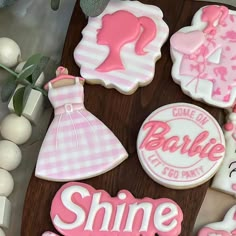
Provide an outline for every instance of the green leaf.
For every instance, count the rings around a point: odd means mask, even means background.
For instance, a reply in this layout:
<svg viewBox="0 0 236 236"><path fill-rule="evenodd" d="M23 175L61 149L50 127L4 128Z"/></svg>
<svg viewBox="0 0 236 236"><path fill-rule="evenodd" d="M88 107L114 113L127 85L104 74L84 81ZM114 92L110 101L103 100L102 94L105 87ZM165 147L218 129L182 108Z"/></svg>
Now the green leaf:
<svg viewBox="0 0 236 236"><path fill-rule="evenodd" d="M9 101L10 98L13 94L16 88L17 84L17 83L14 76L10 75L12 76L9 76L5 82L2 87L1 94L1 98L2 102L6 102Z"/></svg>
<svg viewBox="0 0 236 236"><path fill-rule="evenodd" d="M26 79L33 74L34 71L36 67L35 65L31 65L21 71L19 75L18 73L17 80L22 81Z"/></svg>
<svg viewBox="0 0 236 236"><path fill-rule="evenodd" d="M60 4L60 0L51 0L51 7L54 11L58 10Z"/></svg>
<svg viewBox="0 0 236 236"><path fill-rule="evenodd" d="M80 0L80 5L82 10L86 16L89 16L94 17L100 15L104 10L108 4L110 0L96 0L98 1L90 0Z"/></svg>
<svg viewBox="0 0 236 236"><path fill-rule="evenodd" d="M32 83L35 84L40 75L44 70L48 63L50 58L45 56L43 56L40 61L38 65L36 67L32 75Z"/></svg>
<svg viewBox="0 0 236 236"><path fill-rule="evenodd" d="M28 67L32 65L36 65L40 63L40 61L43 56L40 54L37 54L33 55L29 58L28 59L24 65L23 68L23 70Z"/></svg>
<svg viewBox="0 0 236 236"><path fill-rule="evenodd" d="M23 101L24 97L25 87L22 87L18 89L15 93L13 97L13 105L15 112L18 116L22 116L21 115L23 111Z"/></svg>

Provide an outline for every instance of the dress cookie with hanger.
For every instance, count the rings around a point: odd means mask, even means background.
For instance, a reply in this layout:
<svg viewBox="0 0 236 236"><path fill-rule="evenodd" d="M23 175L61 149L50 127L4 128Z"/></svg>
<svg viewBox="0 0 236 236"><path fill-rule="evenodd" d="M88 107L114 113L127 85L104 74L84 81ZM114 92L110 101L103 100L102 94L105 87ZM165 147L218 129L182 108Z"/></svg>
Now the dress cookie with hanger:
<svg viewBox="0 0 236 236"><path fill-rule="evenodd" d="M48 96L50 101L54 108L54 118L48 130L40 150L37 163L35 175L40 178L53 181L62 181L80 180L96 176L104 173L112 169L125 160L129 156L120 142L112 132L97 118L84 108L84 99L83 78L75 77L59 72L62 74L48 83ZM59 87L54 86L54 83L59 83L66 79L73 81L73 84ZM61 66L60 71L66 71Z"/></svg>

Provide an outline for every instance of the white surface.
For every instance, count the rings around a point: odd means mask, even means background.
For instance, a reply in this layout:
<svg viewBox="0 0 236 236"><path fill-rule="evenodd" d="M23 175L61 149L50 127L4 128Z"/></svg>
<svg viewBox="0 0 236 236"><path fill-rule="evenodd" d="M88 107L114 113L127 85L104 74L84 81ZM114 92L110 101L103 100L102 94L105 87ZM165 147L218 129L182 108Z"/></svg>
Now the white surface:
<svg viewBox="0 0 236 236"><path fill-rule="evenodd" d="M64 43L64 41L75 0L61 1L61 5L59 11L53 12L50 7L50 1L20 0L10 7L4 9L0 9L0 37L8 37L13 39L20 45L23 60L35 53L41 53L44 55L50 56L54 63L59 64ZM9 197L12 203L12 214L10 226L5 236L20 236L21 220L22 212L26 190L35 165L38 152L49 121L50 120L51 110L47 110L34 128L33 132L33 136L28 143L21 147L22 153L22 163L17 169L12 172L15 182L15 188L10 197ZM8 111L7 104L2 104L0 101L0 122ZM5 74L0 70L0 87L2 83Z"/></svg>
<svg viewBox="0 0 236 236"><path fill-rule="evenodd" d="M0 226L4 228L8 228L10 223L11 209L11 204L9 200L5 197L4 196L0 196Z"/></svg>
<svg viewBox="0 0 236 236"><path fill-rule="evenodd" d="M59 12L52 12L49 5L49 1L21 0L7 9L0 9L0 37L10 37L17 41L21 48L23 60L32 54L39 52L50 56L59 64L61 54L68 25L75 0L61 1L61 6ZM10 227L6 235L9 236L20 236L21 220L24 199L30 177L33 171L40 146L47 127L46 123L49 122L51 111L47 110L36 127L34 128L33 135L29 143L21 147L22 153L22 163L16 170L12 172L15 182L15 188L13 193L10 197L12 204L12 214ZM195 228L196 231L205 224L222 220L225 214L236 202L235 198L225 194L209 189L199 214ZM0 121L7 112L7 104L0 103ZM0 86L2 83L2 79L4 74L1 70L0 75Z"/></svg>

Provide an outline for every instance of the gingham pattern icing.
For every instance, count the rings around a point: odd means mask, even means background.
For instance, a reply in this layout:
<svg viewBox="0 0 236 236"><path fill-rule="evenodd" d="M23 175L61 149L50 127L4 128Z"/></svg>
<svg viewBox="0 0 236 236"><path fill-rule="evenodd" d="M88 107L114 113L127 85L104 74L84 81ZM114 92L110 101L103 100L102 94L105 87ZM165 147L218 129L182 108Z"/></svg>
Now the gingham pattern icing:
<svg viewBox="0 0 236 236"><path fill-rule="evenodd" d="M54 89L50 84L49 89L49 98L55 110L55 116L49 128L42 145L39 155L35 175L40 178L57 181L65 181L86 179L104 173L118 165L128 157L127 153L120 142L110 130L98 119L84 108L83 103L83 86L80 84L79 79L76 79L76 84L74 85L57 88Z"/></svg>
<svg viewBox="0 0 236 236"><path fill-rule="evenodd" d="M115 88L120 92L124 94L131 94L140 86L144 86L150 83L154 77L155 69L155 63L161 56L161 48L167 38L169 33L169 29L167 25L163 20L163 13L157 6L143 4L137 1L123 1L111 0L104 12L97 17L91 18L90 17L87 25L82 32L83 38L74 51L74 58L76 62L81 68L80 72L82 77L84 77L88 83L97 84L101 84L108 88ZM106 59L110 49L106 46L97 44L97 30L102 27L102 19L104 15L113 13L120 10L126 10L138 17L146 16L152 19L156 25L157 33L155 37L145 48L146 55L137 55L135 52L135 42L129 43L124 46L121 51L121 58L126 70L115 70L107 72L100 72L95 69Z"/></svg>

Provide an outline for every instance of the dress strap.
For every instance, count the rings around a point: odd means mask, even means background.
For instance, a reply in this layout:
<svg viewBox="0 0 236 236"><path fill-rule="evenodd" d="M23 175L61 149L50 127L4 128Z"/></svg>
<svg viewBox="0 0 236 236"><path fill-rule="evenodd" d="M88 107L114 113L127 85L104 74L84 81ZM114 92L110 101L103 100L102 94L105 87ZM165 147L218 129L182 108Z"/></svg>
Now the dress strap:
<svg viewBox="0 0 236 236"><path fill-rule="evenodd" d="M75 77L75 80L76 84L80 83L80 81L79 77Z"/></svg>
<svg viewBox="0 0 236 236"><path fill-rule="evenodd" d="M48 84L48 88L51 89L54 87L52 85L50 81Z"/></svg>

